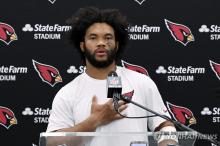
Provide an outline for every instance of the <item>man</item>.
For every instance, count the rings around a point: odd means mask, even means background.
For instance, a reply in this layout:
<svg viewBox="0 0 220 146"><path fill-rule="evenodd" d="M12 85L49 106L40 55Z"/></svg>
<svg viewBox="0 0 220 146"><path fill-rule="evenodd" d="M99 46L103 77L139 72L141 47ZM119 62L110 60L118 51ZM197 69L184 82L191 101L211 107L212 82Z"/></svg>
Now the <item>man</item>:
<svg viewBox="0 0 220 146"><path fill-rule="evenodd" d="M132 93L132 100L162 114L169 115L156 86L154 82L148 77L139 73L117 66L116 63L124 49L128 39L128 34L127 30L128 24L124 16L122 16L118 10L111 9L109 10L102 10L92 7L82 8L70 19L72 26L70 38L74 45L81 55L86 66L86 71L61 89L57 94L53 102L52 108L52 112L50 116L47 131L70 132L141 132L147 132L148 128L153 131L175 131L173 124L158 117L153 117L146 119L128 119L121 116L114 110L113 101L112 99L107 98L106 79L110 71L115 71L121 77L122 83L122 94L127 93ZM128 116L134 116L153 115L131 104L127 104L123 101L119 101L119 112Z"/></svg>

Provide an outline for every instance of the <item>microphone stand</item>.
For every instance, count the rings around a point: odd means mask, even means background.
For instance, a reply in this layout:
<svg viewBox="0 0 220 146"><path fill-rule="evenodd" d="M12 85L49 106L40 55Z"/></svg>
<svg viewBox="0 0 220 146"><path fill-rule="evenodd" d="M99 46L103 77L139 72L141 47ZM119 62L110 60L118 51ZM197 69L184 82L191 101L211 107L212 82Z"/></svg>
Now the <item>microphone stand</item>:
<svg viewBox="0 0 220 146"><path fill-rule="evenodd" d="M165 115L160 114L152 110L137 103L131 100L127 97L120 96L120 99L117 97L119 96L115 96L114 98L118 98L117 100L123 100L124 101L128 103L131 103L143 109L160 117L166 120L171 122L176 126L182 130L185 131L195 132L196 134L202 138L203 138L210 142L215 144L216 146L220 146L220 142L214 139L212 139L208 136L206 136L206 135L199 132L187 126L186 126L178 121L176 121Z"/></svg>

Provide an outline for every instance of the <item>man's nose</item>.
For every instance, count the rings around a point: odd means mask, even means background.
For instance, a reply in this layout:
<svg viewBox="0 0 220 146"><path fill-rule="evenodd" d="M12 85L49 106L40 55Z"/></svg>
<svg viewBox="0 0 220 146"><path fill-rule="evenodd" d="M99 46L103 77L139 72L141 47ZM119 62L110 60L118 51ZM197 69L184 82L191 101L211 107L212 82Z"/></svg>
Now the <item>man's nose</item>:
<svg viewBox="0 0 220 146"><path fill-rule="evenodd" d="M105 46L106 44L106 40L104 39L98 39L97 45L100 46Z"/></svg>

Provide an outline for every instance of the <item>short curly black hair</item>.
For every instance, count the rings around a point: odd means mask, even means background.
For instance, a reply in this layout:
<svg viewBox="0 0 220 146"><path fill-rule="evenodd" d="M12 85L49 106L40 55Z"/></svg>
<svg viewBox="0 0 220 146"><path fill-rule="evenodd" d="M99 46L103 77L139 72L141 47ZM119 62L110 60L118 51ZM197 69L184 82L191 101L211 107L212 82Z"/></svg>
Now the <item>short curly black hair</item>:
<svg viewBox="0 0 220 146"><path fill-rule="evenodd" d="M85 37L86 31L91 25L98 22L99 23L106 23L111 26L114 30L116 41L120 42L119 43L118 47L118 51L116 55L116 60L120 58L123 51L127 43L128 39L128 33L127 29L128 27L128 23L125 16L122 15L119 10L115 9L102 9L102 10L95 7L84 7L86 8L81 8L76 12L77 13L67 20L67 23L72 26L72 28L69 32L69 37L70 41L74 46L80 54L83 60L84 61L85 61L84 54L81 50L80 47L80 42L83 42Z"/></svg>

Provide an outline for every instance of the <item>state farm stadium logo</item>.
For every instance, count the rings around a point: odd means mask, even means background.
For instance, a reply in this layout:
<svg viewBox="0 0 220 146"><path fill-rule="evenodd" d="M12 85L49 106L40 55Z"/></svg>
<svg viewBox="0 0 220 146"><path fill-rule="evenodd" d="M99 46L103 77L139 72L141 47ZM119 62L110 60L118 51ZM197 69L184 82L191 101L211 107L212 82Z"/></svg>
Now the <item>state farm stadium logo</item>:
<svg viewBox="0 0 220 146"><path fill-rule="evenodd" d="M13 65L8 65L10 66L0 66L0 82L4 81L8 82L6 81L16 81L19 75L27 74L28 70L28 68L26 67L17 67Z"/></svg>
<svg viewBox="0 0 220 146"><path fill-rule="evenodd" d="M128 30L129 39L132 40L150 40L151 38L152 33L159 33L160 31L160 27L158 26L150 26L146 24L142 24L144 25L130 25L127 30Z"/></svg>
<svg viewBox="0 0 220 146"><path fill-rule="evenodd" d="M195 41L194 37L190 29L188 28L190 27L185 26L185 25L172 22L166 19L165 18L165 23L167 28L170 32L172 36L175 40L176 41L184 45L185 46L189 43L193 41Z"/></svg>
<svg viewBox="0 0 220 146"><path fill-rule="evenodd" d="M185 66L187 67L178 66L180 67L173 66L169 66L165 68L164 66L160 66L156 69L156 73L158 74L162 74L166 75L167 79L167 81L180 81L184 82L191 81L195 81L196 77L200 77L198 76L201 75L205 74L205 68L199 67Z"/></svg>
<svg viewBox="0 0 220 146"><path fill-rule="evenodd" d="M13 41L18 40L18 38L13 27L8 24L4 23L1 23L0 21L0 41L1 41L8 45Z"/></svg>
<svg viewBox="0 0 220 146"><path fill-rule="evenodd" d="M71 28L71 26L64 26L57 24L52 25L48 24L37 24L33 25L29 24L25 24L25 25L22 29L22 31L27 32L33 33L33 38L36 40L57 40L62 39L62 34L63 36L65 31L66 32L70 30Z"/></svg>
<svg viewBox="0 0 220 146"><path fill-rule="evenodd" d="M215 107L211 108L207 107L204 107L201 112L201 115L206 116L208 116L210 118L213 123L220 123L220 107Z"/></svg>
<svg viewBox="0 0 220 146"><path fill-rule="evenodd" d="M220 25L206 25L205 24L201 25L201 27L199 28L199 32L205 34L207 34L208 35L210 40L220 40Z"/></svg>
<svg viewBox="0 0 220 146"><path fill-rule="evenodd" d="M42 124L47 123L48 123L49 116L51 112L52 111L48 108L35 107L35 108L26 107L22 112L22 115L31 117L32 119L33 117L33 122L36 123Z"/></svg>
<svg viewBox="0 0 220 146"><path fill-rule="evenodd" d="M67 70L67 73L70 74L81 74L85 72L86 67L81 65L82 66L77 67L73 65L74 66L70 66Z"/></svg>

